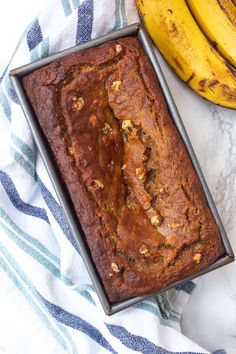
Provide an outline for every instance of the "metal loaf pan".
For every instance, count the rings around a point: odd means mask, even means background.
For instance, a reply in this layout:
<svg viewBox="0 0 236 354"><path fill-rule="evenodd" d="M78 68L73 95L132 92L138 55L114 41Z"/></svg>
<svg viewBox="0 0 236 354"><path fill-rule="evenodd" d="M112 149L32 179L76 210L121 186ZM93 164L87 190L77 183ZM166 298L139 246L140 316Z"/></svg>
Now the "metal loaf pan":
<svg viewBox="0 0 236 354"><path fill-rule="evenodd" d="M54 55L49 56L40 60L24 66L15 69L10 72L10 76L25 115L33 134L36 143L54 187L60 203L63 208L74 237L96 290L104 310L107 315L111 315L141 301L166 290L170 288L175 287L189 280L204 274L231 262L234 260L234 255L227 236L198 162L185 129L162 72L148 35L140 24L134 24L81 45L70 48ZM106 294L85 240L85 236L83 232L69 196L61 180L53 162L53 158L49 147L38 123L35 115L24 90L21 79L31 72L67 55L100 45L106 42L126 36L137 36L152 64L157 76L171 116L185 145L191 160L200 180L210 209L218 225L225 250L225 255L220 258L206 269L171 285L155 293L146 296L136 297L115 303L111 303Z"/></svg>

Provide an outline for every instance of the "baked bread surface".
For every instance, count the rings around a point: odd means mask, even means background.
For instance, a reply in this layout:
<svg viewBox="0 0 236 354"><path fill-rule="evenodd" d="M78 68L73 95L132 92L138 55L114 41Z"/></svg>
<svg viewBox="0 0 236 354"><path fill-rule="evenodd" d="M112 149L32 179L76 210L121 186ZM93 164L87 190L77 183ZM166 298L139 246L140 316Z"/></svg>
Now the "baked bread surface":
<svg viewBox="0 0 236 354"><path fill-rule="evenodd" d="M86 237L87 243L109 299L114 302L132 297L151 293L207 267L224 253L218 228L207 205L201 185L192 165L183 143L170 117L154 71L138 40L133 37L127 37L65 57L31 73L23 79L25 89L40 125L50 145L57 165L67 188Z"/></svg>

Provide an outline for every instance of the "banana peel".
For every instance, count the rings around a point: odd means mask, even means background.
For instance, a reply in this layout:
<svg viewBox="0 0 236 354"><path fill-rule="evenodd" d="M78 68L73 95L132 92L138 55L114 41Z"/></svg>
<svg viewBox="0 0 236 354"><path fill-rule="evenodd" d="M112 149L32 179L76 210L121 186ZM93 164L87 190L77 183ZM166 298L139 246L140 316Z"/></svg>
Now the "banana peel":
<svg viewBox="0 0 236 354"><path fill-rule="evenodd" d="M185 0L195 20L202 31L205 35L214 45L218 52L223 56L236 68L236 8L231 0Z"/></svg>
<svg viewBox="0 0 236 354"><path fill-rule="evenodd" d="M136 0L137 6L146 28L150 36L163 56L179 77L198 94L208 100L216 104L226 107L236 109L236 70L227 63L217 52L201 31L195 21L185 1L186 0Z"/></svg>

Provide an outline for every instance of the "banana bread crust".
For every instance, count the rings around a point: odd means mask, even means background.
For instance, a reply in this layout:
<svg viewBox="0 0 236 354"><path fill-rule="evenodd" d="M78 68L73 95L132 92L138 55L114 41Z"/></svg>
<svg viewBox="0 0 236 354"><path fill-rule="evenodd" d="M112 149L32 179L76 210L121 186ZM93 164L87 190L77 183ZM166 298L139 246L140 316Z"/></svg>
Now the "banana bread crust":
<svg viewBox="0 0 236 354"><path fill-rule="evenodd" d="M218 228L207 205L201 185L181 139L170 117L154 71L138 40L133 37L127 37L65 57L31 73L23 79L25 89L43 131L51 147L55 160L69 193L84 232L93 259L110 301L114 302L136 296L149 294L206 268L224 253Z"/></svg>

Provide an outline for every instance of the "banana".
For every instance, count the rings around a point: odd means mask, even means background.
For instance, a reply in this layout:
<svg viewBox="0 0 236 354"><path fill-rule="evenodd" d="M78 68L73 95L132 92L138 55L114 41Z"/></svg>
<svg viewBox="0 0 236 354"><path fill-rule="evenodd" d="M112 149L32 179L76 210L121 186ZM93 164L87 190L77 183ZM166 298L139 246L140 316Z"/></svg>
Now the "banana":
<svg viewBox="0 0 236 354"><path fill-rule="evenodd" d="M236 68L236 8L231 0L185 0L192 14L200 28L206 36L213 44L218 51Z"/></svg>
<svg viewBox="0 0 236 354"><path fill-rule="evenodd" d="M203 34L194 20L184 0L136 0L138 10L151 37L162 54L169 64L180 78L188 84L196 93L210 101L225 107L236 109L236 70L229 66L219 54L213 48Z"/></svg>

